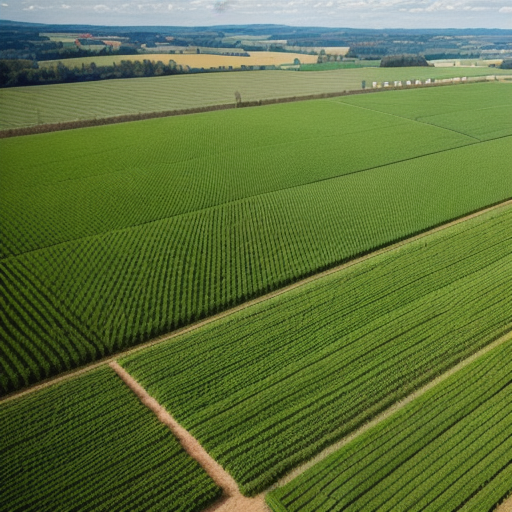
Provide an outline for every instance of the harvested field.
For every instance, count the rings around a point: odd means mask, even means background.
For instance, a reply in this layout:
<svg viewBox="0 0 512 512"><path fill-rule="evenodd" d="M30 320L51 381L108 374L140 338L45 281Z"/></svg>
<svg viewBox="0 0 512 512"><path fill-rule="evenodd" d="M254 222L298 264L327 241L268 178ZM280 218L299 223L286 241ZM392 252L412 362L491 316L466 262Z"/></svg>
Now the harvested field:
<svg viewBox="0 0 512 512"><path fill-rule="evenodd" d="M104 56L84 57L73 59L68 59L61 61L66 66L71 68L89 64L93 62L98 66L109 66L114 63L118 64L124 60L139 61L148 60L156 62L161 61L166 64L172 59L175 63L179 65L200 69L202 68L206 69L222 67L238 69L244 66L263 66L273 65L278 66L284 64L293 64L295 58L299 59L301 63L307 64L316 63L318 57L315 55L308 55L297 53L271 52L269 51L258 51L256 52L249 52L249 57L230 56L226 55L200 54L151 54ZM56 65L58 61L42 61L39 63L41 67L50 67Z"/></svg>

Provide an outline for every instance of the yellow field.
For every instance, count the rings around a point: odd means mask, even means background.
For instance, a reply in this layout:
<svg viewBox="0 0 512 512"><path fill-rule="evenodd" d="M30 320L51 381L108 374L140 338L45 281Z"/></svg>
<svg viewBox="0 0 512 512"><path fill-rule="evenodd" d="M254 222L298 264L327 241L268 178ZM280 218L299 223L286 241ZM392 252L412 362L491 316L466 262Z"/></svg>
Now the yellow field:
<svg viewBox="0 0 512 512"><path fill-rule="evenodd" d="M339 55L344 56L349 52L350 47L324 47L320 46L316 47L301 47L287 46L285 49L295 51L313 51L319 54L321 50L324 50L327 55Z"/></svg>
<svg viewBox="0 0 512 512"><path fill-rule="evenodd" d="M177 64L194 68L217 68L221 66L236 68L241 68L242 65L249 66L260 65L270 65L293 64L295 57L303 64L317 63L317 56L294 53L270 52L249 52L250 57L242 57L219 55L197 54L145 54L135 55L86 57L74 59L66 59L61 62L68 67L79 67L83 64L94 62L99 66L106 66L119 63L123 60L140 61L146 60L157 61L161 61L167 64L169 60L174 60ZM42 67L51 67L60 61L43 61L38 64Z"/></svg>

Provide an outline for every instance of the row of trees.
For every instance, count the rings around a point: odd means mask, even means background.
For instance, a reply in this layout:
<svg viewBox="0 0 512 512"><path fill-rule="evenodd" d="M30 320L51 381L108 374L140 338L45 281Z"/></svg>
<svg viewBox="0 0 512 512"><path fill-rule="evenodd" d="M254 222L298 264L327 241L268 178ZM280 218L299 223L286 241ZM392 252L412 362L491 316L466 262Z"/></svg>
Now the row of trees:
<svg viewBox="0 0 512 512"><path fill-rule="evenodd" d="M186 65L181 65L172 60L165 64L161 61L156 62L146 59L139 61L124 60L119 63L106 66L97 66L94 62L83 64L79 67L69 68L59 61L56 65L49 67L40 67L36 61L26 60L0 60L0 87L9 87L76 82L93 81L113 79L163 76L190 73L206 73L214 71L237 71L270 70L276 69L275 65L241 65L240 69L229 66L220 66L216 68L191 68ZM300 64L299 60L295 58L295 64Z"/></svg>
<svg viewBox="0 0 512 512"><path fill-rule="evenodd" d="M383 57L380 64L380 67L416 67L420 66L427 67L430 66L425 57L418 55L410 55L405 54L401 55L391 55Z"/></svg>
<svg viewBox="0 0 512 512"><path fill-rule="evenodd" d="M163 76L191 72L189 67L176 64L172 59L167 65L160 61L155 63L149 60L137 61L121 61L121 63L108 66L97 66L94 62L84 64L80 67L69 68L60 62L51 67L39 67L36 61L25 60L0 60L0 87L9 87L46 84L91 81L108 79Z"/></svg>

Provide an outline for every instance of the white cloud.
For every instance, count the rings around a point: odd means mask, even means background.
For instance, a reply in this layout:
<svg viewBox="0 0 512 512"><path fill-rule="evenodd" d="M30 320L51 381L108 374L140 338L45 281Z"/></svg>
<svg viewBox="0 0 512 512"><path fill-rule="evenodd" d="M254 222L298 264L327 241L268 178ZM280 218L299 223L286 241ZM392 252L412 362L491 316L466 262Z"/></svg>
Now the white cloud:
<svg viewBox="0 0 512 512"><path fill-rule="evenodd" d="M9 17L16 19L15 13L11 15L11 10L19 12L18 20L57 23L94 23L104 14L103 24L107 19L114 24L140 25L149 24L203 25L218 24L217 18L221 13L227 24L268 23L296 25L335 26L351 26L355 28L434 27L493 27L510 28L509 18L512 13L512 0L107 0L102 4L96 4L97 0L18 0L14 2L7 0L0 0L2 9L9 6ZM78 11L88 14L77 20Z"/></svg>

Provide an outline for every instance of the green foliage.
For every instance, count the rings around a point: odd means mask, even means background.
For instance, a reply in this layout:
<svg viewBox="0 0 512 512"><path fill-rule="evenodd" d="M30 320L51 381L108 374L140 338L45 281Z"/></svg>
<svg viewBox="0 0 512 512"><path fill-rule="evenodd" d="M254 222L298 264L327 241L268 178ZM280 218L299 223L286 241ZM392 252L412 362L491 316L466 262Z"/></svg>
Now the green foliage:
<svg viewBox="0 0 512 512"><path fill-rule="evenodd" d="M512 413L512 339L454 375L391 417L313 467L285 486L269 494L267 502L275 512L316 511L404 510L411 511L456 510L478 512L493 510L500 501L512 491L512 424L510 420Z"/></svg>
<svg viewBox="0 0 512 512"><path fill-rule="evenodd" d="M163 510L187 512L200 510L220 496L221 491L195 460L189 457L167 427L162 424L120 380L110 368L104 368L4 404L0 407L0 429L2 433L2 456L0 460L0 509L29 511L114 510L148 511Z"/></svg>
<svg viewBox="0 0 512 512"><path fill-rule="evenodd" d="M353 430L381 411L498 337L510 328L510 304L512 300L512 210L510 206L494 211L348 268L182 336L121 360L121 364L194 435L216 460L235 478L243 492L250 495L265 489L287 471Z"/></svg>
<svg viewBox="0 0 512 512"><path fill-rule="evenodd" d="M381 98L376 95L369 95L341 98L337 101L381 112L408 118L420 122L463 133L479 140L489 140L495 138L512 135L512 85L504 83L494 84L473 84L462 87L442 87L433 91L429 89L394 91L387 92L385 96Z"/></svg>
<svg viewBox="0 0 512 512"><path fill-rule="evenodd" d="M409 55L404 54L400 55L387 55L383 57L380 62L380 67L428 67L429 65L425 57L418 55Z"/></svg>
<svg viewBox="0 0 512 512"><path fill-rule="evenodd" d="M329 101L309 101L241 111L234 110L164 119L2 140L0 148L4 159L0 192L0 256L10 256L91 235L120 229L310 183L472 143L473 139L462 134L443 130L407 119Z"/></svg>
<svg viewBox="0 0 512 512"><path fill-rule="evenodd" d="M176 67L176 63L171 59L166 65L160 59L156 62L149 60L138 61L122 60L118 63L101 66L97 66L94 60L89 59L80 66L71 67L60 61L47 66L39 67L36 62L34 67L31 61L18 60L8 61L0 61L0 87L10 87L34 85L64 83L139 77L165 76L177 74L185 71ZM3 71L9 66L8 72ZM25 65L29 62L30 66Z"/></svg>
<svg viewBox="0 0 512 512"><path fill-rule="evenodd" d="M0 393L5 393L149 339L389 243L510 197L512 185L509 163L512 158L509 138L480 143L462 134L391 115L330 101L318 101L185 117L4 140L0 145L4 158L0 204L1 253L5 256L0 262ZM398 158L409 160L389 165L381 165ZM467 143L471 145L447 151L440 150ZM413 159L430 150L438 153ZM473 85L459 90L472 92ZM191 156L192 147L200 148Z"/></svg>
<svg viewBox="0 0 512 512"><path fill-rule="evenodd" d="M325 62L314 64L301 64L300 71L321 71L341 69L356 69L372 67L378 67L380 63L379 61L369 61L347 62L333 61L335 62Z"/></svg>

